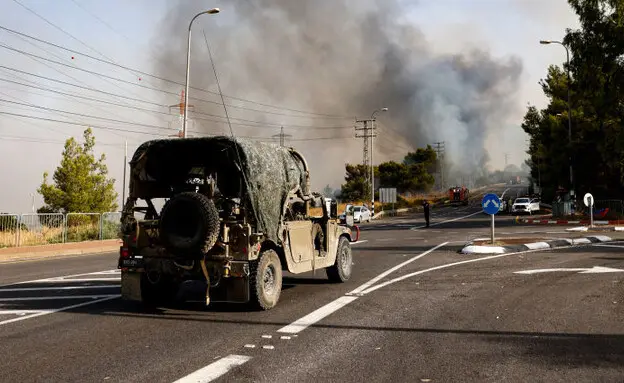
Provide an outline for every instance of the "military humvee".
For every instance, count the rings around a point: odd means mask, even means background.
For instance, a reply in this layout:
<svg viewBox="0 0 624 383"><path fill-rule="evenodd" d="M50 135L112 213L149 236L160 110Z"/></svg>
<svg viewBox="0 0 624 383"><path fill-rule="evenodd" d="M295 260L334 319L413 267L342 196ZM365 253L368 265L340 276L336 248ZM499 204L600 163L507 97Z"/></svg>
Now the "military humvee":
<svg viewBox="0 0 624 383"><path fill-rule="evenodd" d="M351 230L337 222L337 207L335 199L328 205L324 195L311 192L308 166L302 155L292 148L226 137L194 138L154 140L143 143L136 151L130 163L129 195L124 205L121 221L122 240L118 265L121 270L122 298L156 305L174 299L181 284L190 281L202 282L206 288L206 302L250 303L261 309L271 309L277 304L281 291L283 269L295 275L324 268L330 281L346 282L352 273ZM160 199L166 201L159 213L153 201ZM313 207L322 208L322 214L310 215ZM139 206L139 200L143 200L146 206Z"/></svg>

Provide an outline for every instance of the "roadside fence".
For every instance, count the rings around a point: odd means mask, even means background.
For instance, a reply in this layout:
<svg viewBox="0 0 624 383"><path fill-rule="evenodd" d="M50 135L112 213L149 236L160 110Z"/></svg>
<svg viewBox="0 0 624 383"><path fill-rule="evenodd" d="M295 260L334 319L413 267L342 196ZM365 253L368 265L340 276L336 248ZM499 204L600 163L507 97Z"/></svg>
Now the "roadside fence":
<svg viewBox="0 0 624 383"><path fill-rule="evenodd" d="M39 245L113 239L119 238L121 212L107 212L103 213L47 213L43 214L35 213L16 214L6 213L0 213L0 248L7 247L32 246Z"/></svg>

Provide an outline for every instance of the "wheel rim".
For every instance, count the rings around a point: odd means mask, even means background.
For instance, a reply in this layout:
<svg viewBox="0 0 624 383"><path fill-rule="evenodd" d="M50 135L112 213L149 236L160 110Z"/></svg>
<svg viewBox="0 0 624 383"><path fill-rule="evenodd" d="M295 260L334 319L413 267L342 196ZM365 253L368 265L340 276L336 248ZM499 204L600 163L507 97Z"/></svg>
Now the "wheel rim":
<svg viewBox="0 0 624 383"><path fill-rule="evenodd" d="M263 281L265 293L268 295L273 295L274 289L275 291L275 271L272 265L269 265L265 270L263 277Z"/></svg>
<svg viewBox="0 0 624 383"><path fill-rule="evenodd" d="M349 251L347 247L343 248L340 255L341 265L341 269L344 275L348 275L349 273L350 268L351 258Z"/></svg>

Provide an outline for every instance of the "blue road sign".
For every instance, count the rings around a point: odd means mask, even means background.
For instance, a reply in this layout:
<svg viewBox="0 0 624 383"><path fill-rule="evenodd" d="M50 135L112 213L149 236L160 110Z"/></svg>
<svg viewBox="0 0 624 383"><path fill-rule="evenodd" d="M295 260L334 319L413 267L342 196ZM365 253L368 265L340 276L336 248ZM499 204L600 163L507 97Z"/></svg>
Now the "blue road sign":
<svg viewBox="0 0 624 383"><path fill-rule="evenodd" d="M500 209L501 203L501 202L499 198L496 194L489 193L491 194L487 194L483 197L482 202L483 211L487 214L493 215L498 213Z"/></svg>

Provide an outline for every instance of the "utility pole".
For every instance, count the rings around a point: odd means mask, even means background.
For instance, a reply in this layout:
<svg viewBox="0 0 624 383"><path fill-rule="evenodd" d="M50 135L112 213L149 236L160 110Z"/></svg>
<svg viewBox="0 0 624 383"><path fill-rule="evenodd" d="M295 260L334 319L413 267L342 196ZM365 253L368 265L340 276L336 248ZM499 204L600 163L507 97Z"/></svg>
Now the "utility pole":
<svg viewBox="0 0 624 383"><path fill-rule="evenodd" d="M122 197L122 211L125 204L125 200L126 184L127 160L128 145L127 140L125 140L125 150L123 164L124 165L123 172L123 176Z"/></svg>
<svg viewBox="0 0 624 383"><path fill-rule="evenodd" d="M440 142L434 142L436 154L436 172L438 176L438 187L443 190L444 186L444 181L443 162L445 146L445 141Z"/></svg>
<svg viewBox="0 0 624 383"><path fill-rule="evenodd" d="M272 136L273 137L279 137L281 147L285 146L285 137L292 137L292 135L283 133L285 132L284 131L283 125L280 130L280 133Z"/></svg>
<svg viewBox="0 0 624 383"><path fill-rule="evenodd" d="M365 178L365 183L371 185L372 204L371 209L372 214L374 215L374 167L372 161L373 159L372 150L369 150L369 143L372 147L372 138L377 135L374 131L373 119L365 119L361 120L356 120L357 123L363 123L363 127L356 127L356 138L363 138L363 164L367 172ZM358 131L364 132L358 135ZM370 171L367 170L370 166Z"/></svg>
<svg viewBox="0 0 624 383"><path fill-rule="evenodd" d="M374 175L374 164L373 159L374 153L373 138L376 137L375 128L375 115L379 112L387 112L389 108L385 107L384 108L378 109L374 111L369 119L356 120L356 123L363 123L365 127L361 128L355 127L356 131L363 130L365 134L358 136L356 132L356 137L364 139L363 157L364 166L370 166L370 173L368 181L371 185L371 213L373 218L375 214L375 198ZM369 164L368 147L368 138L370 138L370 162Z"/></svg>

